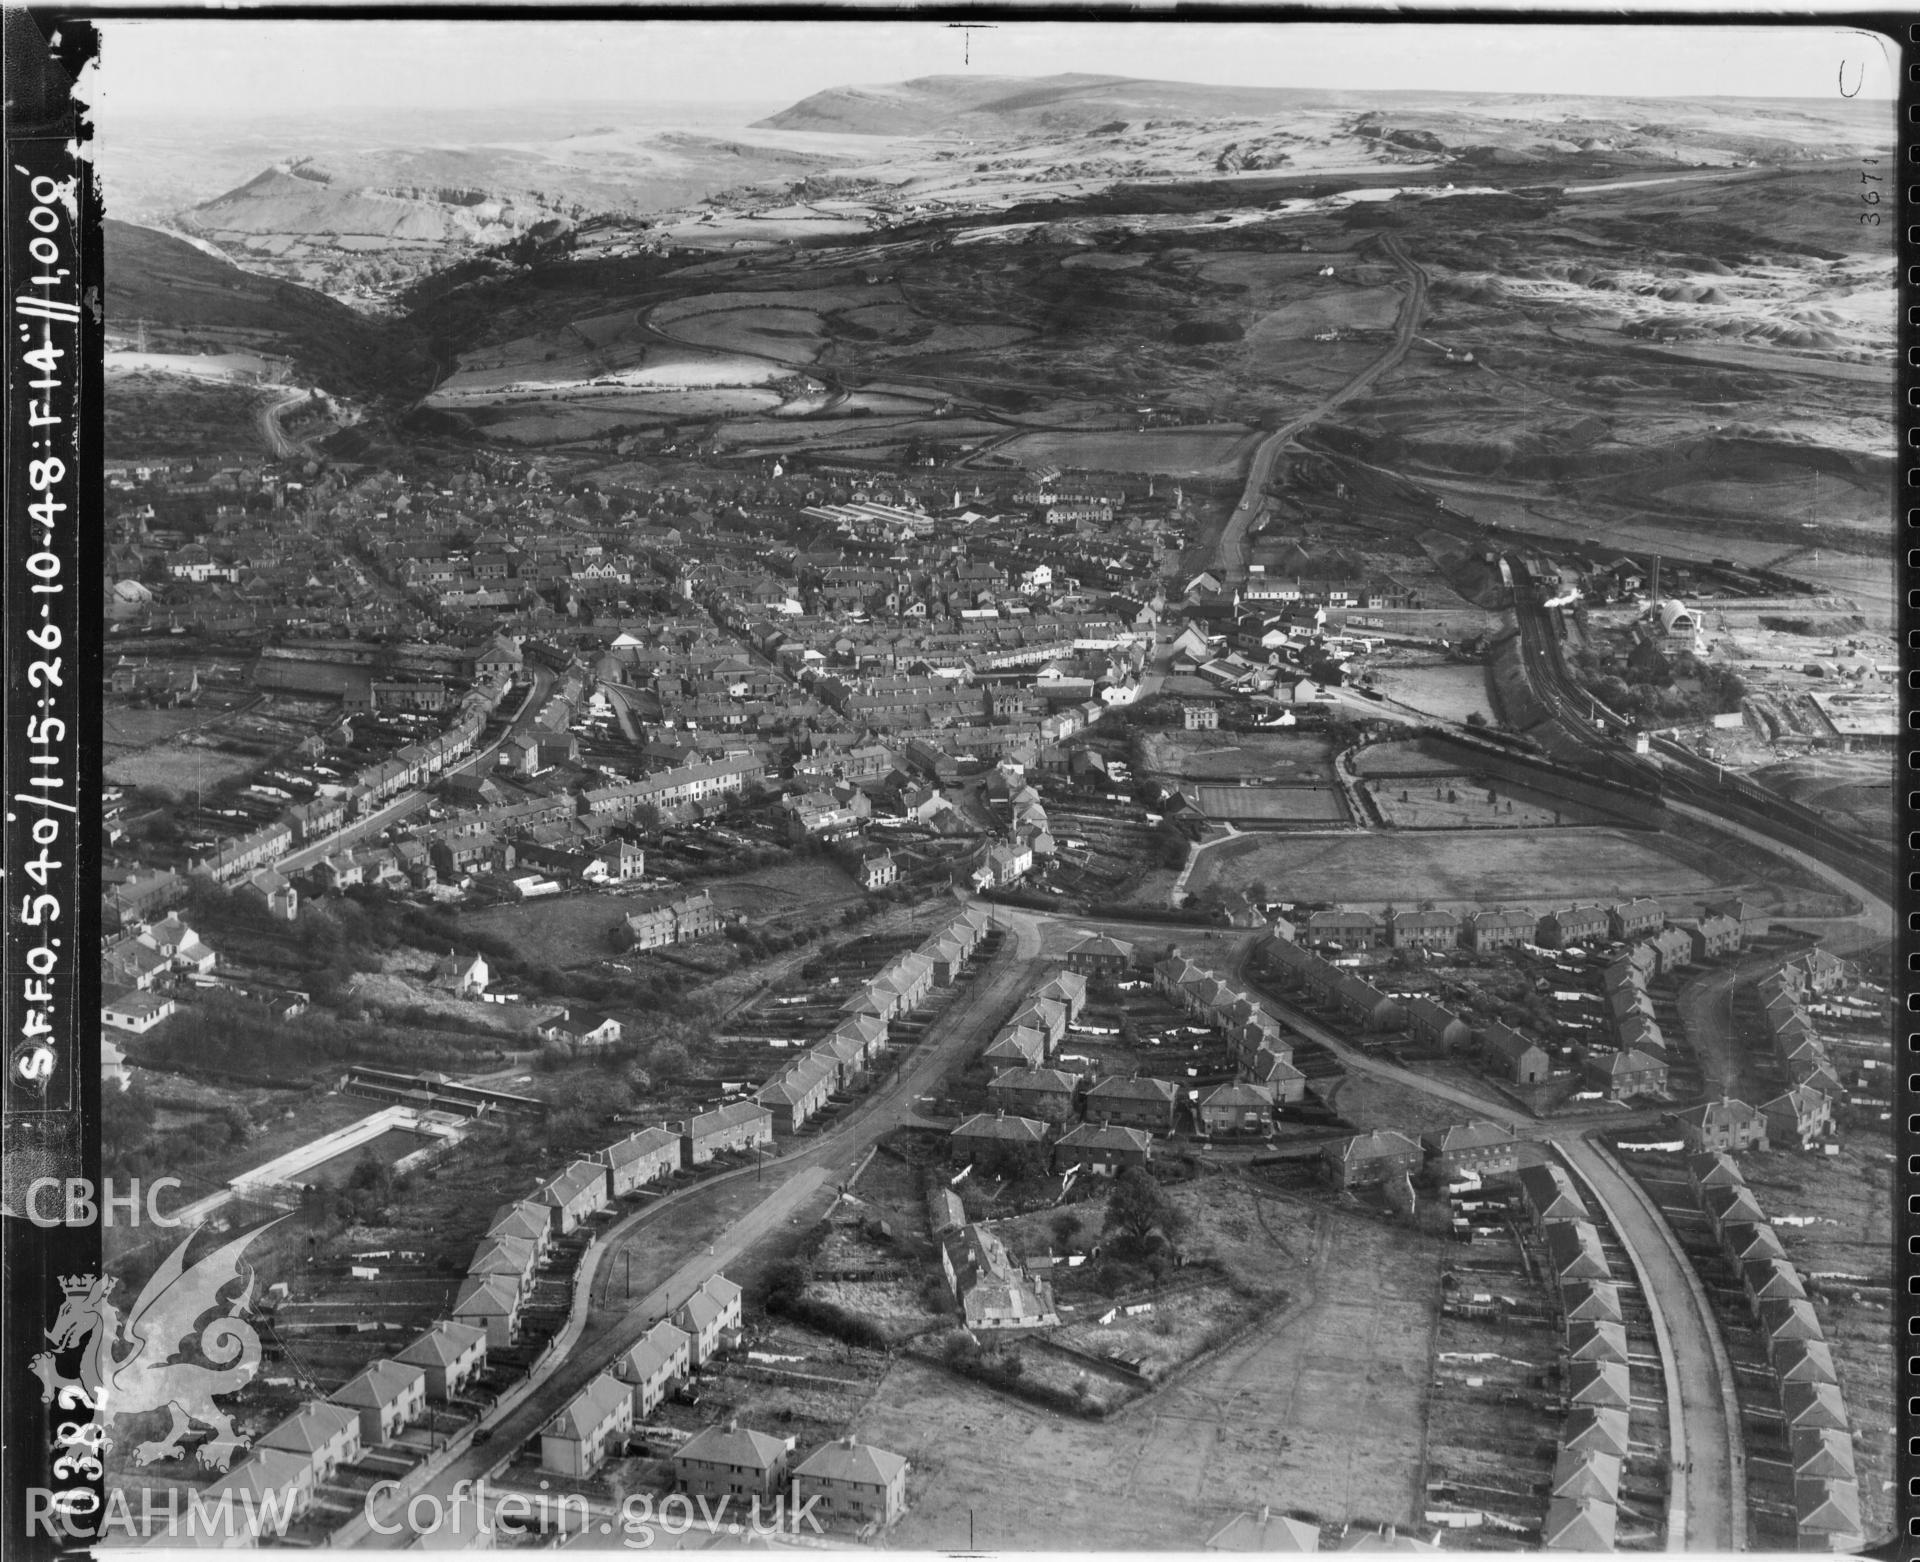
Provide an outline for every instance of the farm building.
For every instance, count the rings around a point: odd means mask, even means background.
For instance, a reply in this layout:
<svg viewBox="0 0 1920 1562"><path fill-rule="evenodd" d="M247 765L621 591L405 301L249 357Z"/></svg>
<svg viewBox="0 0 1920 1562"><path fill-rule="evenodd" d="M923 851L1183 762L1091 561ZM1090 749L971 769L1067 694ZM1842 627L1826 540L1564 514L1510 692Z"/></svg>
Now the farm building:
<svg viewBox="0 0 1920 1562"><path fill-rule="evenodd" d="M968 1329L1050 1327L1059 1323L1050 1288L1045 1280L1031 1275L1009 1253L998 1237L981 1225L969 1224L941 1238L942 1269Z"/></svg>

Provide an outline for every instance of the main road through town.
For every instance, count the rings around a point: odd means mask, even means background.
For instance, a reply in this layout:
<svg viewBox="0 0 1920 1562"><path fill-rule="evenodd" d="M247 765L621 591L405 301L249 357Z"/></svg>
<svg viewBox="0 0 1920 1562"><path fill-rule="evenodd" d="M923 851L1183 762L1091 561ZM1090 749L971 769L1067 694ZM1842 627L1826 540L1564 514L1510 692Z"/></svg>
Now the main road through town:
<svg viewBox="0 0 1920 1562"><path fill-rule="evenodd" d="M462 1481L472 1482L495 1470L565 1404L706 1280L795 1219L812 1196L850 1177L880 1138L913 1120L916 1097L934 1087L954 1061L987 1038L992 1024L1041 973L1041 928L1029 918L1012 922L996 955L932 1022L923 1040L894 1076L843 1124L777 1159L711 1179L627 1219L589 1252L575 1285L590 1293L597 1273L636 1240L644 1242L668 1222L685 1227L719 1215L741 1195L765 1189L744 1211L729 1218L707 1246L628 1303L616 1323L581 1330L557 1360L537 1368L545 1374L531 1394L494 1424L488 1443L461 1451L418 1489L448 1503ZM404 1526L393 1536L357 1525L350 1545L398 1550L414 1538Z"/></svg>
<svg viewBox="0 0 1920 1562"><path fill-rule="evenodd" d="M314 843L289 852L273 865L284 874L303 872L325 858L426 808L431 800L425 790L411 790L398 795L371 814ZM507 738L532 730L534 720L556 680L552 671L538 662L527 663L531 676L528 692L510 723L490 745L448 768L448 776L473 768L497 750Z"/></svg>
<svg viewBox="0 0 1920 1562"><path fill-rule="evenodd" d="M1265 491L1287 446L1302 432L1337 407L1371 387L1380 376L1400 363L1412 346L1425 312L1429 276L1404 253L1395 237L1383 234L1379 241L1382 251L1405 274L1409 285L1390 346L1349 381L1271 433L1253 452L1243 492L1223 531L1215 552L1214 569L1224 584L1243 579L1246 568L1246 538L1252 526L1266 513Z"/></svg>

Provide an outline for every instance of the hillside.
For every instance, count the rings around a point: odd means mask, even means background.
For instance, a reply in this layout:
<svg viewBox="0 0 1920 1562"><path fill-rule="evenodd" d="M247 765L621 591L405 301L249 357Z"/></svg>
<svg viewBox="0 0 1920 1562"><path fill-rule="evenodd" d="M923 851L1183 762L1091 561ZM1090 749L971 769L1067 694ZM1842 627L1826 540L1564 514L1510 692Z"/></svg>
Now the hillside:
<svg viewBox="0 0 1920 1562"><path fill-rule="evenodd" d="M753 128L869 135L926 135L991 131L1076 130L1111 124L1139 127L1145 120L1267 117L1305 108L1332 106L1351 96L1310 89L1239 88L1074 73L1042 78L962 76L925 77L897 84L839 87L820 92L760 122Z"/></svg>
<svg viewBox="0 0 1920 1562"><path fill-rule="evenodd" d="M680 132L650 133L620 126L604 126L528 144L408 147L283 159L242 184L177 214L175 223L255 269L349 297L369 296L419 278L462 257L509 243L528 232L551 236L592 215L636 218L694 203L720 192L763 184L781 186L833 168L835 159L807 151L749 145L733 139Z"/></svg>
<svg viewBox="0 0 1920 1562"><path fill-rule="evenodd" d="M358 399L417 392L430 374L415 332L402 322L373 320L310 289L243 271L167 234L108 218L104 225L108 328L123 331L137 321L144 324L150 347L157 352L258 352L291 358L302 373L328 388Z"/></svg>

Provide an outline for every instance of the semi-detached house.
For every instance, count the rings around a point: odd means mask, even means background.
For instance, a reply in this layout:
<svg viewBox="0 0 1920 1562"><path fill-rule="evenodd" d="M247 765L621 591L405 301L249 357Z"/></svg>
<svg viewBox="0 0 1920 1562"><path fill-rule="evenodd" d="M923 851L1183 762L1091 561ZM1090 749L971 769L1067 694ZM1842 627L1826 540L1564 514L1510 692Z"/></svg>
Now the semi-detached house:
<svg viewBox="0 0 1920 1562"><path fill-rule="evenodd" d="M909 1461L897 1454L857 1441L850 1435L817 1449L792 1470L799 1502L803 1505L817 1498L816 1510L830 1522L843 1521L859 1525L876 1523L883 1527L893 1522L904 1510Z"/></svg>
<svg viewBox="0 0 1920 1562"><path fill-rule="evenodd" d="M675 1490L696 1497L767 1501L785 1485L791 1450L790 1441L740 1427L732 1420L724 1426L707 1427L683 1444L672 1459Z"/></svg>

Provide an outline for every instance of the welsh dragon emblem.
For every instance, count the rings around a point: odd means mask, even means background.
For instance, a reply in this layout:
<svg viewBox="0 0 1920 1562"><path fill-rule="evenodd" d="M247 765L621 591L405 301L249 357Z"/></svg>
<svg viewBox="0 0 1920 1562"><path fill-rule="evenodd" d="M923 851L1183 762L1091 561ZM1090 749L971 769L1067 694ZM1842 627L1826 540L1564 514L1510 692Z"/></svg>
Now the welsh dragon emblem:
<svg viewBox="0 0 1920 1562"><path fill-rule="evenodd" d="M134 1460L141 1465L180 1456L196 1425L213 1433L197 1452L200 1465L224 1472L244 1442L211 1396L233 1392L254 1378L262 1356L258 1334L246 1318L256 1278L249 1266L242 1291L201 1326L202 1317L221 1308L220 1293L242 1278L241 1252L277 1220L256 1228L186 1266L186 1253L199 1228L183 1239L149 1279L124 1321L109 1297L117 1281L107 1276L63 1276L64 1300L46 1336L53 1349L35 1355L29 1369L43 1382L43 1402L73 1403L74 1390L93 1408L100 1423L165 1408L171 1419L166 1436L136 1446ZM77 1376L62 1373L54 1356L78 1348L82 1351ZM177 1358L197 1329L197 1352L210 1364Z"/></svg>

